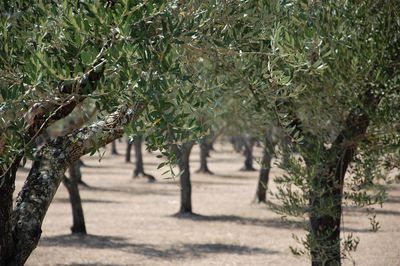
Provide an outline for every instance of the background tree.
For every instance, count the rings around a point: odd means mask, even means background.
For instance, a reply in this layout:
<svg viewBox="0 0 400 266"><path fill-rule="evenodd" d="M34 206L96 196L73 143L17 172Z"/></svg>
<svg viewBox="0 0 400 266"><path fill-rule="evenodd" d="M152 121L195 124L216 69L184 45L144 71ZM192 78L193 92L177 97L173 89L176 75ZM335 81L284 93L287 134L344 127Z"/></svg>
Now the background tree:
<svg viewBox="0 0 400 266"><path fill-rule="evenodd" d="M155 182L156 180L154 176L149 174L144 171L144 165L143 161L142 148L143 140L142 136L138 136L133 142L135 151L135 166L133 174L133 177L136 178L140 176L141 175L147 178L149 182Z"/></svg>

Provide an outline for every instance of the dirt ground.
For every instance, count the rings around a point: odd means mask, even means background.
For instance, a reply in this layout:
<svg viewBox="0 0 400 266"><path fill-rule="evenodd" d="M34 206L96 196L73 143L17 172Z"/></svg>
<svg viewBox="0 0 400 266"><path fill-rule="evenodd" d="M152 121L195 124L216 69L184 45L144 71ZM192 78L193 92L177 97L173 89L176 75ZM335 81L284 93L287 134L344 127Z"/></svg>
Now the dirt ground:
<svg viewBox="0 0 400 266"><path fill-rule="evenodd" d="M172 216L179 210L179 187L177 181L161 176L162 170L156 170L159 161L154 155L144 151L145 170L157 177L158 183L148 183L144 178L132 179L133 164L125 163L123 155L110 156L109 149L99 164L98 156L83 158L87 167L82 168L84 181L91 187L81 189L88 236L70 235L72 217L66 189L61 185L44 221L42 237L39 245L28 260L27 265L221 265L294 265L298 266L310 265L307 257L296 257L290 253L289 245L297 246L291 234L304 235L304 231L300 228L282 223L279 216L275 214L265 205L250 204L254 197L258 172L240 172L244 157L231 151L229 146L218 146L210 159L209 167L215 174L214 176L192 173L193 197L193 210L202 216L195 218L179 218ZM377 233L373 233L365 210L346 210L343 221L345 233L354 233L361 241L354 257L356 265L369 266L395 266L400 264L400 185L393 185L389 190L389 201L382 208L378 207L377 218L382 228ZM199 149L195 146L191 158L191 170L195 171L199 164ZM20 171L16 189L21 187L26 171ZM118 143L118 152L123 153L125 149L125 143ZM279 174L280 170L273 168L272 175ZM352 261L346 261L343 265L352 265Z"/></svg>

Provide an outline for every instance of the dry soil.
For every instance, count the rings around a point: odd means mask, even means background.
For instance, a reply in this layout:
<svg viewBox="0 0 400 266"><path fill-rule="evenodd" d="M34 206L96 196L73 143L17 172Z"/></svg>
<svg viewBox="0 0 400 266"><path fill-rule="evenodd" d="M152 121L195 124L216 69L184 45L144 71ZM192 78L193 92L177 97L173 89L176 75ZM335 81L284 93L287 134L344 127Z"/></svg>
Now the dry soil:
<svg viewBox="0 0 400 266"><path fill-rule="evenodd" d="M304 236L304 231L299 226L282 223L281 218L270 210L266 204L251 204L254 196L258 172L239 172L243 162L242 155L232 152L229 145L218 145L216 151L212 152L208 167L216 174L212 176L194 173L199 165L199 154L198 147L194 148L191 159L193 194L193 209L199 216L191 217L177 217L173 215L179 210L179 197L180 189L177 181L161 175L162 170L156 170L160 160L155 158L155 154L144 152L145 170L157 177L157 183L148 183L145 178L132 179L133 164L124 162L124 155L110 155L109 148L100 163L98 156L83 158L87 167L82 168L84 181L89 184L91 188L80 188L82 197L88 236L70 235L71 210L66 189L61 185L49 209L43 224L43 232L39 245L26 263L31 266L58 265L258 265L295 266L310 265L307 257L295 257L290 251L289 246L297 246L291 235ZM374 266L379 265L395 266L400 264L400 185L394 185L389 188L389 201L381 208L377 206L377 219L382 227L377 233L371 232L371 227L366 210L347 209L343 219L343 227L346 234L352 233L361 239L358 249L353 255L356 265ZM18 174L17 191L21 186L27 173L24 169ZM124 153L125 143L118 143L119 153ZM274 167L272 171L272 176L283 173ZM344 265L352 265L353 261L347 260ZM276 190L275 186L271 183L271 189ZM271 196L270 201L278 202Z"/></svg>

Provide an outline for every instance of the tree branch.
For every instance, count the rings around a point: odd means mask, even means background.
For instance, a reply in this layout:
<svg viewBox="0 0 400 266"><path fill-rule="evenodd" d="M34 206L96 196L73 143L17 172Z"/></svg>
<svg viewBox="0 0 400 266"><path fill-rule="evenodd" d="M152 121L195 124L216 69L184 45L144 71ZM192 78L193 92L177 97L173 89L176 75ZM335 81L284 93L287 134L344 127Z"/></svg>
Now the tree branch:
<svg viewBox="0 0 400 266"><path fill-rule="evenodd" d="M93 150L95 142L97 147L103 146L123 136L123 126L131 121L135 121L141 113L145 106L143 103L138 103L132 108L126 106L122 106L115 112L107 116L102 120L75 131L68 135L56 138L48 143L40 150L28 176L18 196L15 208L12 215L13 233L15 241L15 253L9 265L23 265L30 254L37 245L41 234L41 226L48 208L64 176L64 173L70 163Z"/></svg>

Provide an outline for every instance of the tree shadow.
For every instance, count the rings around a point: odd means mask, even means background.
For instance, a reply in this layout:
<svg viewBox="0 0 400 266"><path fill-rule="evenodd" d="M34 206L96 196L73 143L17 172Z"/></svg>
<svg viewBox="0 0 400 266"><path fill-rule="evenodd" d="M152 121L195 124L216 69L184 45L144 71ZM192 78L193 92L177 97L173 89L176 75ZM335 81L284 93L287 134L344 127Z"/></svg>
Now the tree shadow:
<svg viewBox="0 0 400 266"><path fill-rule="evenodd" d="M197 258L203 257L204 255L211 254L223 253L243 255L250 254L275 254L280 253L277 251L255 247L250 247L242 245L219 243L188 243L168 245L160 245L142 244L130 243L127 238L114 236L80 235L57 235L59 236L43 237L40 241L40 246L46 246L71 247L103 249L117 249L121 251L138 254L143 256L161 259L174 259Z"/></svg>
<svg viewBox="0 0 400 266"><path fill-rule="evenodd" d="M93 191L106 192L119 193L133 195L161 195L166 196L175 195L180 191L170 191L164 188L164 189L151 188L137 187L131 187L127 186L123 187L112 187L114 188L106 187L101 187L89 186L81 189L84 190ZM151 183L154 184L159 184L157 183Z"/></svg>
<svg viewBox="0 0 400 266"><path fill-rule="evenodd" d="M214 171L214 176L218 178L227 179L237 179L239 180L254 179L258 177L254 175L251 176L249 175L237 175L227 174L229 175L223 174L219 174L219 173ZM254 172L250 172L248 173L252 173Z"/></svg>
<svg viewBox="0 0 400 266"><path fill-rule="evenodd" d="M228 182L210 181L197 180L193 180L191 181L192 185L207 185L224 186L243 186L243 183ZM162 182L162 184L179 184L179 179L172 180L168 179L168 180Z"/></svg>
<svg viewBox="0 0 400 266"><path fill-rule="evenodd" d="M278 228L279 229L286 229L290 230L295 229L304 229L304 223L295 221L289 221L278 218L274 218L264 219L248 217L243 217L235 215L203 215L192 213L194 214L177 214L173 215L173 217L195 221L204 222L228 222L235 223L241 225L257 226Z"/></svg>
<svg viewBox="0 0 400 266"><path fill-rule="evenodd" d="M94 203L111 204L120 204L121 202L109 200L91 199L83 199L85 198L81 199L82 203ZM70 204L70 200L67 198L56 198L51 202L61 203L65 203Z"/></svg>
<svg viewBox="0 0 400 266"><path fill-rule="evenodd" d="M400 203L400 196L390 196L384 203L384 204L387 203Z"/></svg>
<svg viewBox="0 0 400 266"><path fill-rule="evenodd" d="M371 212L368 212L366 208L350 207L346 207L345 210L346 210L345 215L351 216L360 215L368 215L369 213L371 214L377 214L377 216L382 215L387 215L400 216L400 211L390 210L384 209L386 208L375 207L374 210L369 211ZM372 209L373 208L371 206L370 209Z"/></svg>
<svg viewBox="0 0 400 266"><path fill-rule="evenodd" d="M124 266L127 264L114 264L116 263L111 264L97 263L99 262L93 263L87 263L71 262L73 263L66 264L62 263L64 264L55 264L58 266L62 266L60 265L65 266Z"/></svg>
<svg viewBox="0 0 400 266"><path fill-rule="evenodd" d="M373 231L371 225L370 227L362 228L354 228L345 226L341 228L341 232L345 234L352 233L380 233L382 229L379 229L375 232Z"/></svg>
<svg viewBox="0 0 400 266"><path fill-rule="evenodd" d="M231 163L233 159L228 157L226 157L216 158L211 155L211 156L208 160L208 164L215 165L213 164L224 163ZM192 158L190 159L190 163L200 163L200 159L196 158ZM243 156L243 160L244 162L244 158Z"/></svg>

